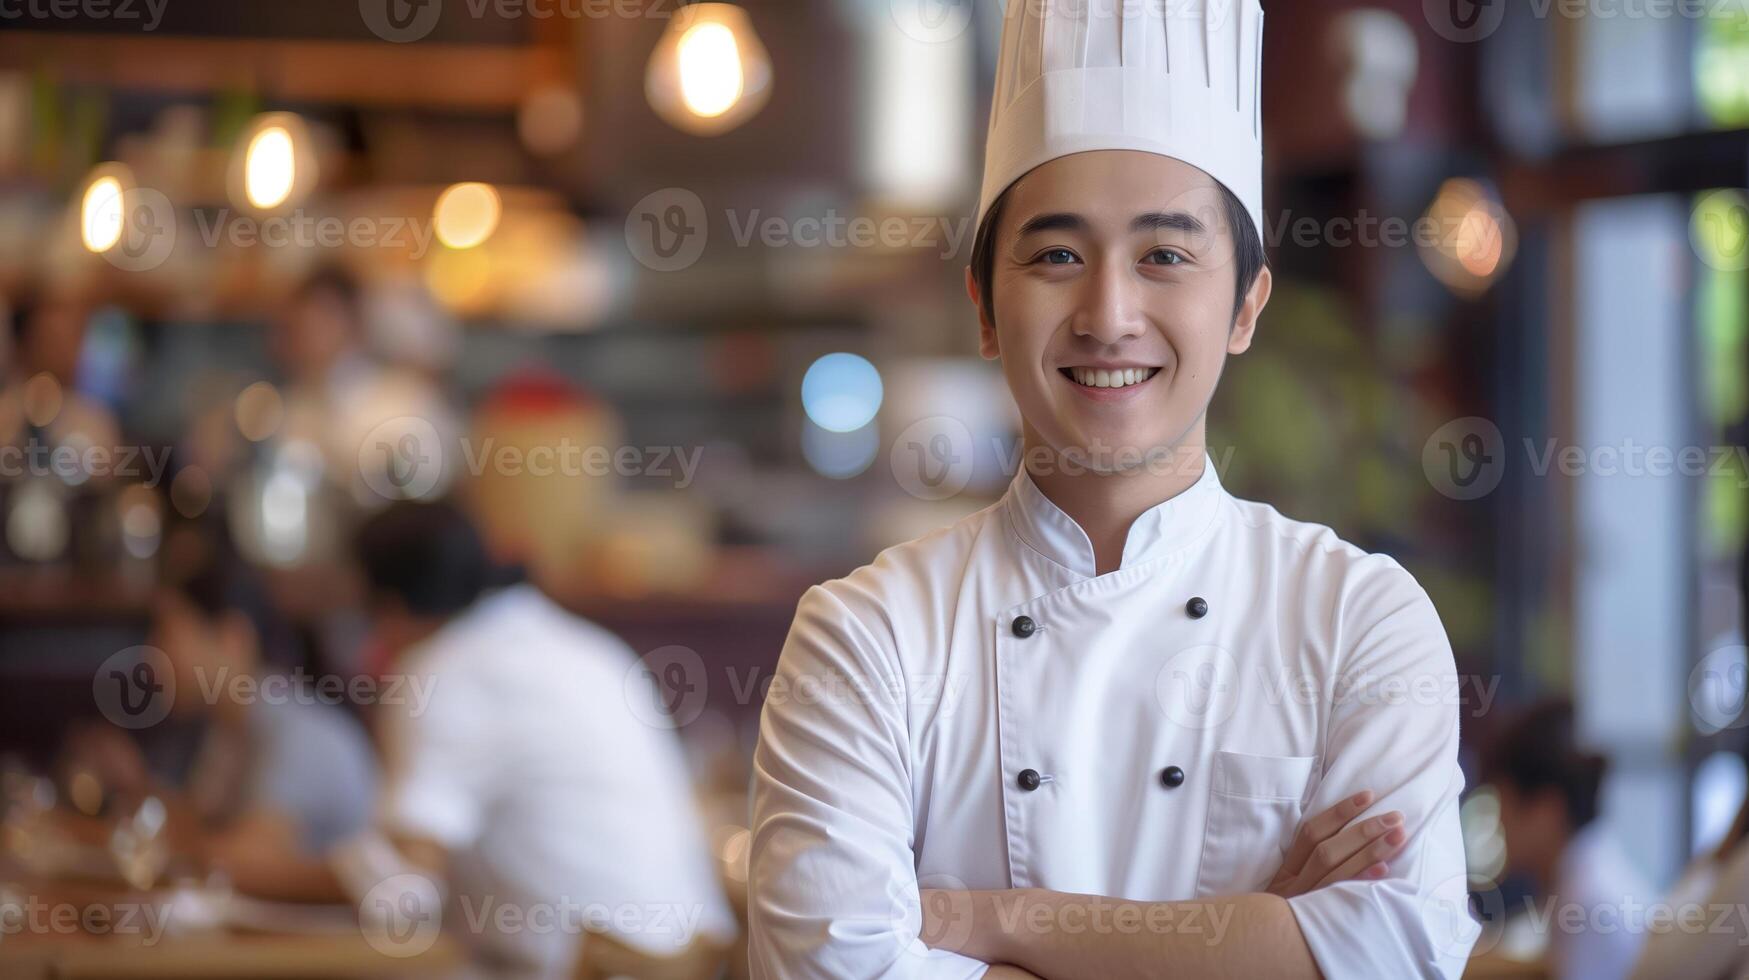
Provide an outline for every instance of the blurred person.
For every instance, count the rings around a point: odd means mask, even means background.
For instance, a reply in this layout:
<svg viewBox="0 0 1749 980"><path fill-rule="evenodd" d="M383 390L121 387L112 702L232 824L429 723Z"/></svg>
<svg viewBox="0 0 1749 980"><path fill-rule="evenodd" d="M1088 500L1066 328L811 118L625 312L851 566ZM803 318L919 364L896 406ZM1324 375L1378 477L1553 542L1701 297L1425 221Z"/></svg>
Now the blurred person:
<svg viewBox="0 0 1749 980"><path fill-rule="evenodd" d="M318 855L368 826L376 785L376 764L363 727L301 677L282 673L269 666L264 651L283 630L263 593L242 565L211 557L190 573L163 585L154 601L149 644L162 652L173 676L170 726L147 734L143 747L108 724L84 730L69 740L70 764L90 767L110 790L132 798L165 788L190 805L206 830L203 856L245 890L269 886L278 854ZM196 735L191 752L175 737L182 730Z"/></svg>
<svg viewBox="0 0 1749 980"><path fill-rule="evenodd" d="M1714 847L1696 857L1683 872L1663 902L1674 911L1677 927L1651 930L1631 975L1634 980L1711 980L1749 975L1749 925L1738 916L1720 920L1717 910L1749 908L1749 798L1745 799L1723 839ZM1749 622L1749 544L1740 554L1739 577L1742 621ZM1703 927L1694 927L1698 917Z"/></svg>
<svg viewBox="0 0 1749 980"><path fill-rule="evenodd" d="M489 590L493 570L477 532L460 511L444 503L399 503L370 518L357 537L375 641L393 656L391 671L424 684L425 702L384 699L373 719L383 755L384 781L373 831L340 845L324 865L283 868L281 897L359 901L399 875L422 875L450 895L443 921L476 944L479 962L496 973L548 977L611 962L617 974L713 977L736 926L717 881L676 735L632 706L656 704L660 691L619 639L564 610L530 583ZM505 910L521 925L500 927Z"/></svg>
<svg viewBox="0 0 1749 980"><path fill-rule="evenodd" d="M618 500L613 473L584 465L583 451L611 450L620 443L620 426L608 407L554 374L527 370L500 381L475 408L469 427L469 442L483 465L458 487L494 562L520 568L530 581L562 601L600 594L612 570L604 566L605 544L614 526ZM516 465L497 465L511 459Z"/></svg>
<svg viewBox="0 0 1749 980"><path fill-rule="evenodd" d="M176 675L174 713L199 716L206 731L184 783L185 793L222 829L211 841L209 857L245 886L256 856L285 850L316 855L368 826L378 770L365 730L331 695L318 693L309 674L285 674L264 662L266 636L279 628L264 591L240 564L211 561L190 576L163 589L155 605L152 645L164 651Z"/></svg>
<svg viewBox="0 0 1749 980"><path fill-rule="evenodd" d="M277 316L272 318L269 339L271 353L283 372L288 388L314 391L339 389L375 371L365 349L362 316L362 287L350 273L335 265L318 268L297 287Z"/></svg>
<svg viewBox="0 0 1749 980"><path fill-rule="evenodd" d="M1657 895L1598 817L1598 795L1607 768L1606 759L1575 744L1573 705L1561 698L1526 708L1495 734L1483 751L1481 779L1497 791L1509 872L1524 874L1534 883L1544 907L1507 928L1547 929L1545 957L1556 980L1609 980L1628 976L1644 937L1643 922L1634 922L1633 911L1654 901Z"/></svg>
<svg viewBox="0 0 1749 980"><path fill-rule="evenodd" d="M324 266L311 273L272 320L270 346L285 381L285 417L281 441L304 441L322 448L332 480L360 500L375 502L385 490L397 495L434 496L442 492L449 467L434 466L450 449L459 426L449 400L422 368L412 369L385 362L370 349L366 288L349 272L338 266ZM429 472L439 479L428 487L422 477Z"/></svg>
<svg viewBox="0 0 1749 980"><path fill-rule="evenodd" d="M345 268L320 266L297 287L270 319L268 345L279 374L280 388L252 404L262 430L246 441L240 431L243 406L231 390L208 406L203 420L191 429L191 460L234 478L227 481L233 523L254 530L238 542L253 559L273 565L283 579L306 577L294 593L324 596L327 570L345 561L346 534L363 513L387 500L441 495L455 471L457 419L447 396L426 371L384 362L369 346L369 290ZM308 502L291 520L268 518L277 489L296 486Z"/></svg>
<svg viewBox="0 0 1749 980"><path fill-rule="evenodd" d="M46 439L49 446L72 444L115 446L119 437L119 425L109 407L79 391L79 371L92 305L71 286L57 285L38 288L27 287L8 300L11 323L10 356L0 397L0 445L24 446L34 438Z"/></svg>
<svg viewBox="0 0 1749 980"><path fill-rule="evenodd" d="M1691 861L1662 903L1672 909L1673 926L1649 930L1629 977L1633 980L1716 980L1749 976L1749 938L1741 911L1749 905L1749 809L1747 799L1720 844ZM1721 919L1719 910L1733 910L1737 913Z"/></svg>
<svg viewBox="0 0 1749 980"><path fill-rule="evenodd" d="M1191 976L1457 977L1480 930L1469 913L1459 808L1457 679L1448 637L1427 594L1399 563L1226 492L1206 452L1206 412L1228 357L1248 350L1272 287L1264 256L1258 90L1262 12L1249 0L1182 30L1165 4L1009 4L1006 10L967 293L978 314L980 353L1000 364L1023 421L1022 465L1002 501L948 528L888 550L850 575L803 595L771 689L826 694L766 699L756 755L749 926L753 975L766 978L1044 976L1056 980ZM1328 871L1283 884L1309 833L1315 855L1342 852ZM1026 928L1027 923L1074 923L1116 909L1138 927ZM1223 923L1217 934L1180 927L1194 918Z"/></svg>

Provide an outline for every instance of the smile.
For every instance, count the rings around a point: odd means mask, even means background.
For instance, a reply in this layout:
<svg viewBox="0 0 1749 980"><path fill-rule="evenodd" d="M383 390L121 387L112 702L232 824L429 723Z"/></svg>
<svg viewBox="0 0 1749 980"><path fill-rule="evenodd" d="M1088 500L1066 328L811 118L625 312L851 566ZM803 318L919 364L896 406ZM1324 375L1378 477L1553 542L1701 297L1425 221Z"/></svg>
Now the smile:
<svg viewBox="0 0 1749 980"><path fill-rule="evenodd" d="M1120 368L1111 369L1084 367L1068 367L1059 369L1062 374L1078 385L1090 388L1123 388L1143 383L1151 378L1159 371L1159 367Z"/></svg>

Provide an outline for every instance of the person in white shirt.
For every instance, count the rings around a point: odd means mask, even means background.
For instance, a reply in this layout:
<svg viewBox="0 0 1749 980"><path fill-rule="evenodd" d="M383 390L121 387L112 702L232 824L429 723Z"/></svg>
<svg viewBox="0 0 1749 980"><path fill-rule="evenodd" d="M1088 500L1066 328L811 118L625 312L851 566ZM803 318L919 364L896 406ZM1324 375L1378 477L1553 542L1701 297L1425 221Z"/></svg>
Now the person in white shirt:
<svg viewBox="0 0 1749 980"><path fill-rule="evenodd" d="M1540 948L1555 980L1618 980L1629 975L1646 935L1642 911L1660 898L1598 816L1599 793L1607 768L1605 758L1575 743L1573 704L1563 699L1553 699L1524 708L1494 734L1485 750L1481 779L1496 790L1509 871L1525 875L1537 886L1536 905L1507 926L1509 936L1522 929L1532 930L1526 945Z"/></svg>
<svg viewBox="0 0 1749 980"><path fill-rule="evenodd" d="M1660 928L1649 928L1630 975L1633 980L1716 980L1749 976L1749 845L1749 800L1744 802L1723 840L1694 859L1661 903L1671 912Z"/></svg>
<svg viewBox="0 0 1749 980"><path fill-rule="evenodd" d="M847 577L812 588L802 598L763 712L756 756L749 919L751 971L760 978L1281 976L1458 977L1476 939L1458 819L1458 698L1450 643L1427 595L1398 563L1226 492L1206 454L1204 416L1227 357L1248 349L1271 288L1263 260L1258 92L1262 14L1254 0L1222 5L1045 1L1007 5L968 293L978 312L981 352L1000 363L1023 420L1023 464L1000 502L948 528L888 550Z"/></svg>
<svg viewBox="0 0 1749 980"><path fill-rule="evenodd" d="M397 503L369 519L358 535L358 554L369 589L373 636L393 655L391 670L372 718L383 756L383 784L372 832L342 843L328 858L328 880L359 906L364 917L387 916L366 935L411 955L423 922L436 922L471 945L476 961L498 976L567 977L594 969L598 945L639 973L708 977L739 930L717 877L680 744L673 730L651 722L646 706L657 702L654 682L622 640L560 607L530 583L488 590L491 567L479 536L462 512L445 503Z"/></svg>

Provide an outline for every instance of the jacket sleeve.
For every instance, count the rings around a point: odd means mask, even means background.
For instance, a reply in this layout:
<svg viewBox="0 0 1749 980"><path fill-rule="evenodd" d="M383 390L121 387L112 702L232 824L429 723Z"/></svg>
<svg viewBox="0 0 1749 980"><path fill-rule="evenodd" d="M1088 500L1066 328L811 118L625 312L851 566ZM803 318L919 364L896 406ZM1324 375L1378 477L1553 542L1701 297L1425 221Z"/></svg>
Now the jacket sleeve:
<svg viewBox="0 0 1749 980"><path fill-rule="evenodd" d="M802 599L765 702L755 757L749 889L749 962L755 980L892 978L976 978L986 972L987 964L949 952L928 949L920 940L921 918L914 859L909 750L902 678L895 664L846 606L826 589L814 586Z"/></svg>
<svg viewBox="0 0 1749 980"><path fill-rule="evenodd" d="M1459 977L1481 929L1469 912L1466 866L1457 806L1464 779L1457 762L1459 730L1456 676L1449 642L1430 599L1407 572L1390 560L1377 555L1377 565L1340 601L1338 638L1340 662L1332 694L1333 707L1325 737L1323 776L1305 812L1318 813L1363 788L1375 791L1375 802L1365 815L1401 810L1409 838L1384 879L1342 882L1289 899L1304 937L1325 977Z"/></svg>

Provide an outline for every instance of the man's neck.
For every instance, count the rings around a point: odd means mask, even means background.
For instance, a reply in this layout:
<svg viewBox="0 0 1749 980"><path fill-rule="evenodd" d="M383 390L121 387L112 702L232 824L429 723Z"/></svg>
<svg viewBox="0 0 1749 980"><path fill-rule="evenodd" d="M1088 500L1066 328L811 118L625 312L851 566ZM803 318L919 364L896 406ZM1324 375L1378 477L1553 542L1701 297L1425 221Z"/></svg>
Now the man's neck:
<svg viewBox="0 0 1749 980"><path fill-rule="evenodd" d="M1036 437L1029 431L1022 459L1028 461L1028 471L1040 491L1078 525L1088 537L1094 550L1096 573L1102 575L1120 568L1129 530L1139 515L1187 490L1200 479L1207 464L1203 430L1200 423L1185 440L1146 464L1116 472L1099 472L1061 460L1048 447L1037 449ZM1049 460L1043 465L1036 465L1037 460Z"/></svg>

